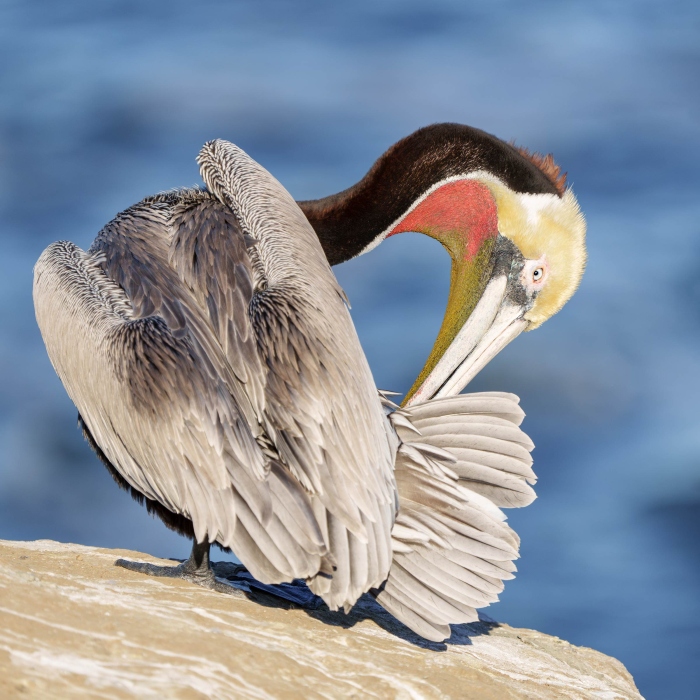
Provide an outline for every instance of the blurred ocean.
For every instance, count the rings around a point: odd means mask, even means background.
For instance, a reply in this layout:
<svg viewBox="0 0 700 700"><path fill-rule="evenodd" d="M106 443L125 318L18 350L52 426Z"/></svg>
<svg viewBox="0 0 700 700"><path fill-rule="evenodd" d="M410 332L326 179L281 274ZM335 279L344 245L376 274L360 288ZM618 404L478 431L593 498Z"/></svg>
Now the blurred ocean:
<svg viewBox="0 0 700 700"><path fill-rule="evenodd" d="M49 363L34 319L31 295L32 266L47 243L66 238L85 248L110 217L147 194L200 181L194 159L204 141L218 136L232 140L276 175L298 199L327 195L354 183L389 145L419 127L439 120L467 123L541 152L553 152L569 176L588 221L590 260L581 289L558 317L514 342L480 375L470 388L515 391L528 415L523 427L534 440L539 499L531 507L508 514L523 541L519 575L488 614L513 625L531 627L616 656L626 664L646 698L697 699L700 682L700 336L700 4L688 1L467 2L454 0L328 3L306 1L168 2L2 1L0 5L0 313L0 538L41 538L143 550L160 556L186 557L190 545L150 517L115 485L80 437L74 409ZM405 392L422 365L441 322L448 286L448 257L435 241L408 233L335 270L353 303L353 316L379 387Z"/></svg>

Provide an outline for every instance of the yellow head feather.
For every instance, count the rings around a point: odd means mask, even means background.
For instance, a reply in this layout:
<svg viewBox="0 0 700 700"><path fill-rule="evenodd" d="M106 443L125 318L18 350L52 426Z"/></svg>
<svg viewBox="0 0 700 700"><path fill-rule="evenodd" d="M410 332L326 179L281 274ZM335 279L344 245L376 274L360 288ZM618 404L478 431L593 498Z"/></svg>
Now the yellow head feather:
<svg viewBox="0 0 700 700"><path fill-rule="evenodd" d="M586 223L572 190L568 188L561 197L554 194L527 194L514 192L495 177L478 173L475 178L480 180L490 189L497 203L498 211L499 232L515 244L526 259L537 260L544 257L548 266L548 280L539 293L533 306L524 318L530 322L529 330L537 327L561 309L576 291L584 271L587 256L585 243Z"/></svg>

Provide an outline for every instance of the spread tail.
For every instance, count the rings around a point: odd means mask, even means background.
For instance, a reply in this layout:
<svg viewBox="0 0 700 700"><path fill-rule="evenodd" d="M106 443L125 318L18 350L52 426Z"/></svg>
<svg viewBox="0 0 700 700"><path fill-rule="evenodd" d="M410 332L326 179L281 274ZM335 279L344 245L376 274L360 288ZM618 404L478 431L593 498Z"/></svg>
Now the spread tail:
<svg viewBox="0 0 700 700"><path fill-rule="evenodd" d="M374 595L382 606L415 632L432 641L442 641L451 635L449 624L473 622L478 619L476 609L497 601L506 580L514 577L514 560L518 558L519 537L506 523L500 507L520 507L532 502L536 496L531 486L536 478L531 468L533 443L518 427L524 416L518 397L512 394L489 392L433 400L391 413L390 419L401 441L396 458L395 472L400 504L392 535L393 558L388 580Z"/></svg>

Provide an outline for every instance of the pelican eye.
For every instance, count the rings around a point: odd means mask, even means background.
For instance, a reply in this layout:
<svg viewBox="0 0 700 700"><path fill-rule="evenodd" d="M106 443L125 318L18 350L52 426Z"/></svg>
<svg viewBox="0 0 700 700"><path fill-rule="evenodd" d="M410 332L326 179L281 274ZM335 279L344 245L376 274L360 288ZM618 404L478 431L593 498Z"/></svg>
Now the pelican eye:
<svg viewBox="0 0 700 700"><path fill-rule="evenodd" d="M520 277L521 284L532 293L539 292L546 285L549 274L549 265L544 255L537 259L526 260L523 266Z"/></svg>

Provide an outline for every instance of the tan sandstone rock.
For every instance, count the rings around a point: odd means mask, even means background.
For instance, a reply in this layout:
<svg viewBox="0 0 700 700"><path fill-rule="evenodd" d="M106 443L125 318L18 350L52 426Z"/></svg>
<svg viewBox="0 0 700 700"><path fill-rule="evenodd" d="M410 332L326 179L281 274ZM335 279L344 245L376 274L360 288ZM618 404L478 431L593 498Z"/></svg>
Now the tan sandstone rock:
<svg viewBox="0 0 700 700"><path fill-rule="evenodd" d="M275 599L261 595L215 593L178 580L147 577L112 565L118 557L158 562L148 555L45 541L29 542L0 542L0 698L334 698L461 698L478 700L528 698L614 699L641 698L631 677L620 662L588 648L581 648L538 632L487 623L459 626L448 645L422 644L369 600L363 600L351 615L275 607Z"/></svg>

